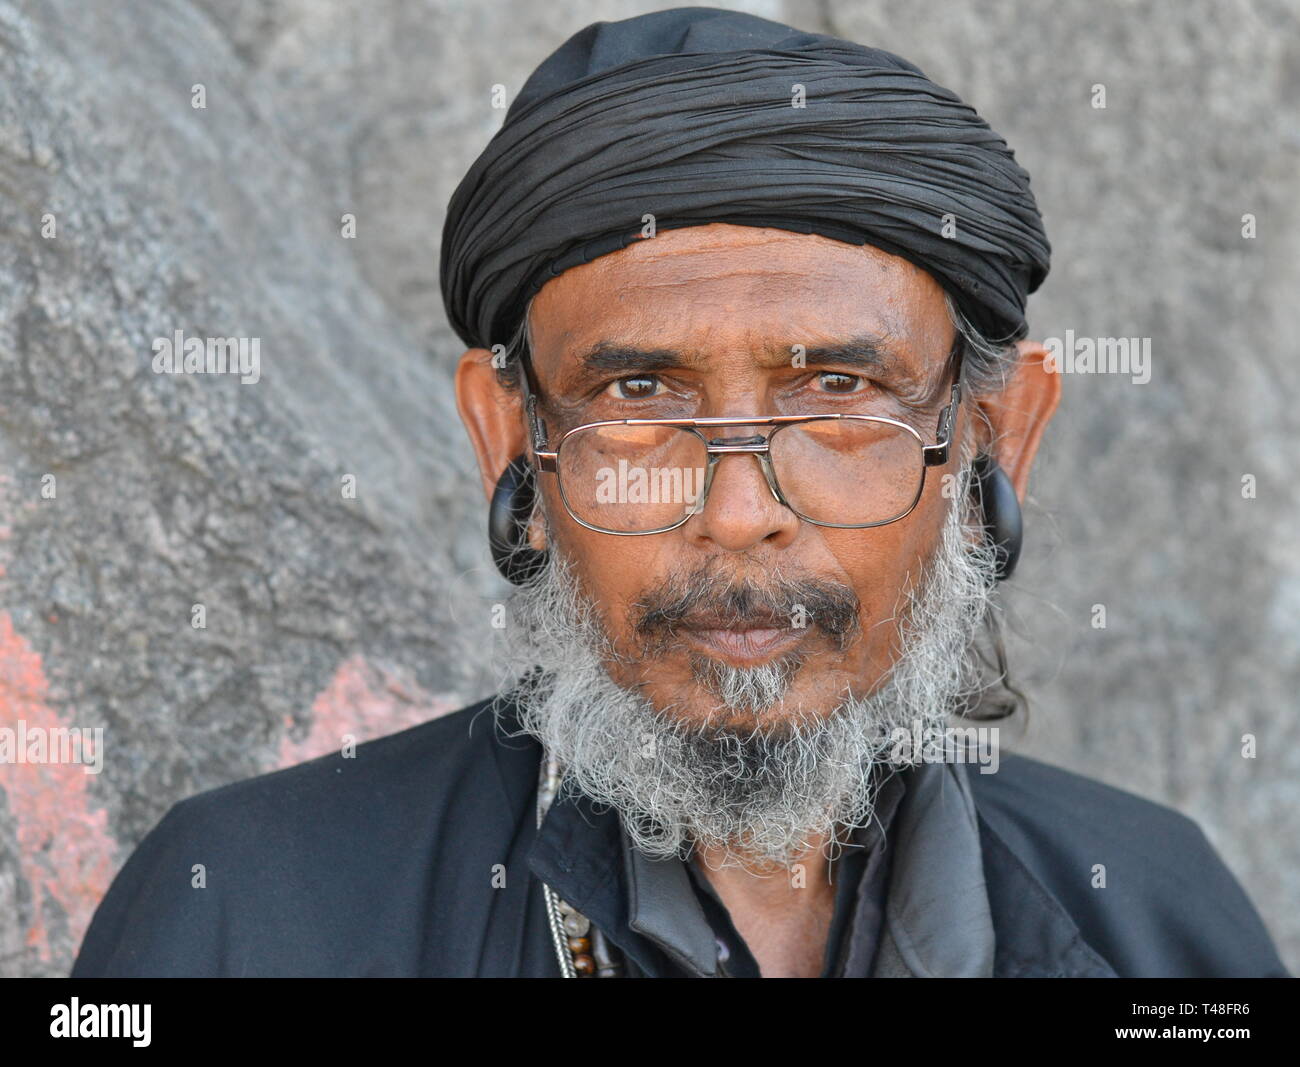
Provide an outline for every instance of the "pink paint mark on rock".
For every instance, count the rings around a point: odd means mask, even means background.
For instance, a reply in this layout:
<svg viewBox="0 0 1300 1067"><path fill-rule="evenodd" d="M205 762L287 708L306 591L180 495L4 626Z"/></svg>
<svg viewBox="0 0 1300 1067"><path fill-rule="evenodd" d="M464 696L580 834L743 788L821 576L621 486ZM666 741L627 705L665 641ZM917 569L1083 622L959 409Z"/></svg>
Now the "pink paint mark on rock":
<svg viewBox="0 0 1300 1067"><path fill-rule="evenodd" d="M330 682L313 702L311 726L306 736L297 742L290 735L293 720L286 715L285 732L280 747L278 765L284 767L341 750L346 735L354 736L357 744L431 720L458 708L462 703L452 694L431 695L399 669L372 663L360 656L353 656L341 663Z"/></svg>
<svg viewBox="0 0 1300 1067"><path fill-rule="evenodd" d="M16 762L0 763L0 780L16 823L20 871L32 891L33 914L24 940L47 963L52 957L45 911L54 902L65 912L72 944L77 946L113 875L116 846L108 830L107 810L92 806L90 787L96 758L83 751L82 763L50 762L51 751L45 748L45 762ZM59 738L54 730L73 730L86 727L60 715L48 703L48 682L40 656L13 627L10 616L0 612L0 725L28 737ZM23 752L39 757L42 751L28 746Z"/></svg>

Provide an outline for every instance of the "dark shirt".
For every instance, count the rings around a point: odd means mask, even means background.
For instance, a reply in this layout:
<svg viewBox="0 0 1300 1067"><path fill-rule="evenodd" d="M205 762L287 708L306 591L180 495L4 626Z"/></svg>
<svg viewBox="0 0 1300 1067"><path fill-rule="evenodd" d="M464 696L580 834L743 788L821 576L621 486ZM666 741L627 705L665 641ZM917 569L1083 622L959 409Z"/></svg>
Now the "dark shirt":
<svg viewBox="0 0 1300 1067"><path fill-rule="evenodd" d="M892 850L887 845L887 834L905 789L906 772L881 776L871 823L855 829L830 864L828 875L835 887L835 903L824 955L821 977L867 977L877 947L884 911ZM699 907L717 939L719 971L724 977L751 978L762 977L759 965L732 921L727 908L694 859L686 867L696 899L681 893L678 906L684 909Z"/></svg>
<svg viewBox="0 0 1300 1067"><path fill-rule="evenodd" d="M375 976L556 976L559 972L540 882L544 881L597 924L644 974L718 973L716 937L698 907L696 928L675 901L677 886L693 896L685 865L627 862L615 814L557 800L540 831L535 822L540 745L519 735L508 707L497 725L487 702L357 747L351 759L336 754L204 793L177 803L133 852L94 915L72 974L76 977ZM889 831L890 888L886 922L868 972L879 977L956 977L984 967L989 931L970 919L982 911L992 922L993 977L1181 977L1288 976L1256 911L1194 822L1168 808L1025 757L1003 754L997 774L931 766L907 772L907 790ZM1087 871L1106 862L1111 890L1094 890ZM192 867L202 862L207 884L196 887ZM851 946L844 973L860 973ZM635 903L629 901L628 869L636 875ZM669 953L678 925L688 937Z"/></svg>

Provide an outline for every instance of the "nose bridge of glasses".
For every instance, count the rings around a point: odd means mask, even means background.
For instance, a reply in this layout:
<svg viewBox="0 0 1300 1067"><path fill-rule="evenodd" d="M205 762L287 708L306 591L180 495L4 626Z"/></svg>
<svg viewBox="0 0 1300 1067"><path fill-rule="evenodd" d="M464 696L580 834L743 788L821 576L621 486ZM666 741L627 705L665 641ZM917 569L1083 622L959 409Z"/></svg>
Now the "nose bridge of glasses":
<svg viewBox="0 0 1300 1067"><path fill-rule="evenodd" d="M705 507L711 495L711 491L721 458L727 455L754 455L757 460L769 493L777 503L788 507L777 484L768 449L768 438L758 434L737 438L715 438L707 440L708 461L702 490L694 503L691 514L699 514Z"/></svg>
<svg viewBox="0 0 1300 1067"><path fill-rule="evenodd" d="M738 437L714 437L707 440L708 451L712 454L749 453L761 453L767 451L767 438L760 434Z"/></svg>

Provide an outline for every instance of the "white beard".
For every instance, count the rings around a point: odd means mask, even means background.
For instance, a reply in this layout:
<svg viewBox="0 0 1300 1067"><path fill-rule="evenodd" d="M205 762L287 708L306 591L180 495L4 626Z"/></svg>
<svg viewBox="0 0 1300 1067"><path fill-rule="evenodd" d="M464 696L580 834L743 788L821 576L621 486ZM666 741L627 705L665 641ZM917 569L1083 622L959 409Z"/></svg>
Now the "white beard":
<svg viewBox="0 0 1300 1067"><path fill-rule="evenodd" d="M786 710L781 703L803 664L798 657L741 669L712 658L695 658L695 681L719 701L718 714L674 717L656 709L645 696L614 683L604 661L619 661L595 610L579 589L570 564L552 548L545 573L510 597L507 642L510 660L523 670L541 668L520 681L521 724L565 767L565 785L617 810L634 845L650 857L688 856L693 845L751 867L789 866L820 840L871 821L876 791L884 776L871 773L878 764L900 766L920 760L920 751L900 758L891 738L895 730L941 731L960 700L979 691L979 672L972 646L995 586L993 552L981 539L969 544L962 508L950 506L941 540L921 580L906 597L900 616L901 651L885 681L869 696L846 695L828 715ZM964 502L971 472L964 468L955 500ZM749 712L750 727L734 726L737 711Z"/></svg>

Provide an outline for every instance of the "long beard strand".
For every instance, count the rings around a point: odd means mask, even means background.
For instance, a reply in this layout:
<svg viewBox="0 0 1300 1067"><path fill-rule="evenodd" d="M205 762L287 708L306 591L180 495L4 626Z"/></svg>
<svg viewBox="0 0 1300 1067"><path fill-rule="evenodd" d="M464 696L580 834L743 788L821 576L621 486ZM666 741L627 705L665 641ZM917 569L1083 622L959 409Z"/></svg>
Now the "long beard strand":
<svg viewBox="0 0 1300 1067"><path fill-rule="evenodd" d="M846 694L830 714L805 713L782 703L803 660L794 658L741 669L707 657L694 663L696 680L719 701L721 716L673 715L613 681L604 663L622 662L567 560L553 549L543 575L515 592L509 603L508 656L521 675L516 687L522 724L565 767L565 786L617 810L634 846L651 857L688 856L693 846L749 867L788 867L820 840L834 843L838 831L870 823L883 771L920 761L921 751L899 757L894 731L940 731L962 701L979 693L979 671L972 647L995 585L993 551L981 539L970 544L962 509L951 505L940 542L924 574L901 599L900 651L886 680L870 695ZM738 727L736 710L769 710ZM956 500L965 500L971 469L963 469Z"/></svg>

